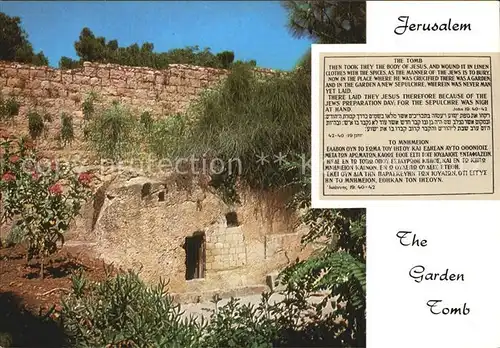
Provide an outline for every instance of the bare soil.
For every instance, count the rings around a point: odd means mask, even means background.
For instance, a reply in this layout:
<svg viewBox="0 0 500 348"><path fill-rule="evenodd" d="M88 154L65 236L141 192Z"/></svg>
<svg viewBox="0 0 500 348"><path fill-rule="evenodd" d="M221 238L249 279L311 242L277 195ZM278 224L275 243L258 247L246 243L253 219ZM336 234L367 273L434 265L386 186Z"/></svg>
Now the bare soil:
<svg viewBox="0 0 500 348"><path fill-rule="evenodd" d="M71 286L71 276L74 271L83 269L87 277L92 280L103 280L106 275L106 268L111 269L101 260L89 257L81 247L65 247L45 261L45 272L44 279L40 279L40 263L34 260L28 264L26 260L26 248L20 244L15 246L0 249L0 347L60 347L65 346L66 337L57 324L51 320L44 320L43 317L54 305L56 310L60 309L61 303L61 295L67 293ZM50 315L56 317L57 311Z"/></svg>

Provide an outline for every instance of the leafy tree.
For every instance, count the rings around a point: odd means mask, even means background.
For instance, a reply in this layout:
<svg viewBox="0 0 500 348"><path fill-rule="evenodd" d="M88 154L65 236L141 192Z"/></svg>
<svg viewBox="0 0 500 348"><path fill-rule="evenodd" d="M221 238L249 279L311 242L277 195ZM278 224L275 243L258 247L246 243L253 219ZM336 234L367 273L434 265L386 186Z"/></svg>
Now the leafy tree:
<svg viewBox="0 0 500 348"><path fill-rule="evenodd" d="M112 40L106 41L105 37L98 37L88 28L84 28L80 34L79 40L75 42L75 50L81 61L87 61L107 63L112 63L131 66L144 66L159 69L165 68L170 64L186 64L219 68L229 68L233 62L235 54L231 51L224 51L217 54L212 53L209 48L201 49L197 46L190 46L183 48L172 49L166 52L154 52L154 46L151 42L146 42L141 45L135 43L127 47L120 47L117 40ZM64 56L60 63L61 67L69 68L73 67L78 63Z"/></svg>
<svg viewBox="0 0 500 348"><path fill-rule="evenodd" d="M48 58L42 53L44 52L35 53L31 44L28 40L28 36L21 26L21 19L18 17L11 17L0 11L0 60L13 61L38 65L48 65Z"/></svg>
<svg viewBox="0 0 500 348"><path fill-rule="evenodd" d="M319 0L317 1L282 1L282 4L288 13L288 27L292 35L299 38L307 37L318 43L330 44L339 43L366 43L366 1L359 1Z"/></svg>
<svg viewBox="0 0 500 348"><path fill-rule="evenodd" d="M59 68L64 69L74 69L80 67L81 67L81 61L74 60L68 57L64 56L60 58L59 64Z"/></svg>
<svg viewBox="0 0 500 348"><path fill-rule="evenodd" d="M79 36L79 39L74 45L77 55L84 61L97 61L101 62L105 61L106 56L105 47L105 39L102 37L96 37L93 33L89 28L85 27L82 30Z"/></svg>
<svg viewBox="0 0 500 348"><path fill-rule="evenodd" d="M227 69L230 67L234 60L234 52L230 51L224 51L222 52L217 54L216 57L219 61L221 65L221 67Z"/></svg>

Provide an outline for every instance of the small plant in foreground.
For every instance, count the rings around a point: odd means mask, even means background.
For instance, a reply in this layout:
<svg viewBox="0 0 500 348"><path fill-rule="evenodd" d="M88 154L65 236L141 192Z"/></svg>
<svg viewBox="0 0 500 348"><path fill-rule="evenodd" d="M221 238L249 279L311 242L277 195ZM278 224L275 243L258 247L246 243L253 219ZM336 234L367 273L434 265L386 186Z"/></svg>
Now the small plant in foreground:
<svg viewBox="0 0 500 348"><path fill-rule="evenodd" d="M151 127L153 123L153 119L150 112L146 111L142 113L140 117L140 122L145 129L147 130L151 129Z"/></svg>
<svg viewBox="0 0 500 348"><path fill-rule="evenodd" d="M28 114L28 123L29 133L31 137L31 138L35 139L39 137L43 132L44 128L44 124L42 116L39 113L35 111L30 111Z"/></svg>
<svg viewBox="0 0 500 348"><path fill-rule="evenodd" d="M73 121L72 117L66 113L62 113L61 116L61 131L60 136L64 146L68 143L72 142L74 138L74 134Z"/></svg>
<svg viewBox="0 0 500 348"><path fill-rule="evenodd" d="M335 321L336 312L325 316L318 305L308 302L309 296L302 287L287 287L283 293L284 299L272 301L272 293L262 293L261 302L255 305L242 303L239 299L232 298L224 305L219 305L221 299L214 296L215 309L209 309L210 319L206 321L202 319L196 320L191 317L184 317L181 305L174 303L172 298L166 291L166 284L162 282L155 286L146 286L135 273L130 272L112 277L108 274L108 278L101 282L91 282L80 272L73 275L71 292L63 298L63 303L60 319L74 346L83 347L106 347L123 345L127 347L166 347L215 348L224 347L233 348L248 347L259 348L311 346L341 347L338 335L346 326Z"/></svg>
<svg viewBox="0 0 500 348"><path fill-rule="evenodd" d="M12 97L11 97L6 100L3 100L3 98L0 98L0 119L5 120L10 120L15 116L19 114L20 104Z"/></svg>
<svg viewBox="0 0 500 348"><path fill-rule="evenodd" d="M53 120L52 115L50 113L46 112L43 114L43 118L44 122L51 123Z"/></svg>
<svg viewBox="0 0 500 348"><path fill-rule="evenodd" d="M94 115L95 111L95 105L94 105L97 100L98 96L95 92L90 92L85 98L82 104L82 107L83 117L85 121L91 120Z"/></svg>
<svg viewBox="0 0 500 348"><path fill-rule="evenodd" d="M80 273L72 278L72 293L63 299L61 318L65 328L76 346L83 347L181 347L201 347L200 343L203 323L199 324L193 319L183 319L180 305L174 303L172 297L166 293L166 283L162 282L156 286L147 287L135 273L126 273L111 277L99 283L88 282Z"/></svg>

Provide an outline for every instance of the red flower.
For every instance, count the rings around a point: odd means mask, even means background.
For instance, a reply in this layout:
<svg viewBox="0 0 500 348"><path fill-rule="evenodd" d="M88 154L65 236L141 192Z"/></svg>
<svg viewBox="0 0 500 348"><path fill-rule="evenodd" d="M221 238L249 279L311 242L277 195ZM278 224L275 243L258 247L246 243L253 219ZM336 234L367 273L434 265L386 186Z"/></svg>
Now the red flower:
<svg viewBox="0 0 500 348"><path fill-rule="evenodd" d="M82 184L85 185L89 185L91 181L92 177L93 176L89 173L80 173L78 177L78 181Z"/></svg>
<svg viewBox="0 0 500 348"><path fill-rule="evenodd" d="M10 157L9 160L12 163L17 163L15 162L19 161L20 157L16 155L14 155Z"/></svg>
<svg viewBox="0 0 500 348"><path fill-rule="evenodd" d="M57 169L57 164L55 160L52 160L51 163L51 170L54 171Z"/></svg>
<svg viewBox="0 0 500 348"><path fill-rule="evenodd" d="M51 194L59 195L63 193L63 190L61 184L57 183L49 187L49 189L48 189Z"/></svg>
<svg viewBox="0 0 500 348"><path fill-rule="evenodd" d="M31 173L31 175L33 180L38 180L40 176L40 174L34 171Z"/></svg>
<svg viewBox="0 0 500 348"><path fill-rule="evenodd" d="M16 180L16 176L12 173L11 172L7 172L2 175L2 181L3 181L7 182Z"/></svg>

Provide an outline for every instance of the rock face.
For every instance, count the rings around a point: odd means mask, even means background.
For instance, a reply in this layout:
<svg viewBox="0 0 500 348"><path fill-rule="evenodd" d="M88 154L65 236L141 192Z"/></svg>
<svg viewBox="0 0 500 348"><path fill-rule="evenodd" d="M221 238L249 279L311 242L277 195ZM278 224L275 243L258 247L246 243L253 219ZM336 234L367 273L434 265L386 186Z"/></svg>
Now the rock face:
<svg viewBox="0 0 500 348"><path fill-rule="evenodd" d="M144 280L154 282L161 278L169 281L169 291L176 293L196 293L243 288L266 284L266 275L280 269L299 258L304 258L310 254L310 249L301 250L300 239L304 232L303 228L297 227L295 214L285 212L282 196L242 193L242 203L235 207L229 207L215 194L195 183L188 188L182 188L170 179L161 180L144 177L129 178L118 178L106 181L72 232L72 238L85 239L96 242L93 247L97 255L124 268L139 271Z"/></svg>

